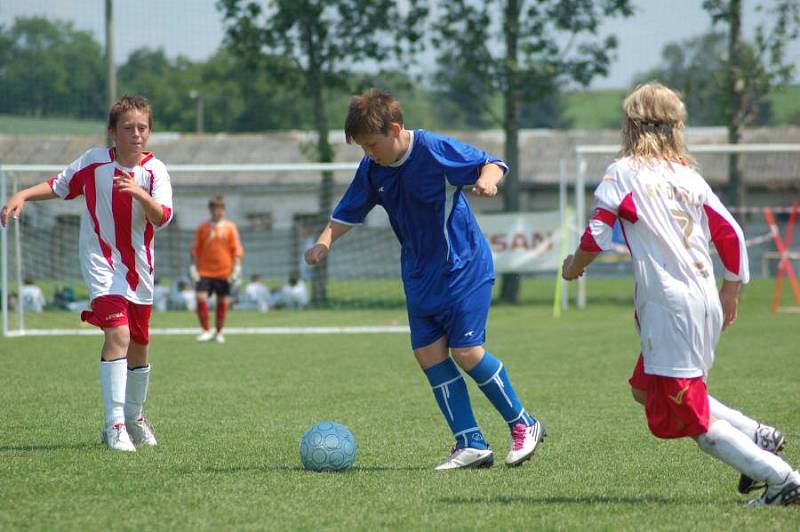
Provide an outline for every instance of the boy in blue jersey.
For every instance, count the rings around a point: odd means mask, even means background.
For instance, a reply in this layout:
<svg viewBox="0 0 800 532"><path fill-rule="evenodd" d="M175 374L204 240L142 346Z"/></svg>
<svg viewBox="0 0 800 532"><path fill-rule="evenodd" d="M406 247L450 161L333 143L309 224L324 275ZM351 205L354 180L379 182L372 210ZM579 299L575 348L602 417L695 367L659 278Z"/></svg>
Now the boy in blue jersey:
<svg viewBox="0 0 800 532"><path fill-rule="evenodd" d="M319 264L329 254L331 245L355 225L361 225L373 206L383 206L401 246L401 266L413 351L431 386L437 402L457 442L448 458L435 469L442 470L472 467L487 467L493 464L493 452L483 437L473 414L465 381L458 366L470 375L509 425L512 443L505 461L508 466L517 466L530 458L546 433L544 427L524 409L513 388L503 364L483 347L486 323L495 278L491 252L464 195L464 187L470 188L476 195L495 196L499 182L507 170L505 163L470 145L423 130L405 130L400 104L389 94L374 89L352 99L345 125L346 140L361 146L365 153L353 180L315 244L304 255L310 265Z"/></svg>

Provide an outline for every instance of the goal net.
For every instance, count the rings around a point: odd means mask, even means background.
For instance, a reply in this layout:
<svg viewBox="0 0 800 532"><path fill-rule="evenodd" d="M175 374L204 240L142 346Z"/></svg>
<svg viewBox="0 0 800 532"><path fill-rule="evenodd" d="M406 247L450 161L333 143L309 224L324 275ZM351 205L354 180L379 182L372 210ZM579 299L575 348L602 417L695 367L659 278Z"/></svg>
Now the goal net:
<svg viewBox="0 0 800 532"><path fill-rule="evenodd" d="M796 198L797 187L800 182L800 144L712 144L689 146L690 152L697 161L700 172L737 218L742 226L747 240L752 277L775 277L779 261L770 227L763 215L764 208L768 206L782 224L788 218L792 197ZM620 148L615 145L585 145L576 147L574 160L562 161L561 171L562 193L568 195L571 184L572 195L561 201L574 205L576 213L576 225L573 232L582 232L593 204L593 190L599 183L608 165L618 156ZM732 167L738 168L746 190L743 205L730 205L724 193ZM625 268L624 243L620 244L614 268L594 268L590 275L597 276L611 272L629 275L631 270ZM578 279L575 303L580 308L585 307L587 300L586 275ZM800 256L798 243L794 243L789 251L789 259ZM715 259L717 274L721 273L719 261Z"/></svg>
<svg viewBox="0 0 800 532"><path fill-rule="evenodd" d="M374 209L364 225L336 243L336 253L331 253L325 269L309 268L304 264L303 254L329 220L330 212L319 212L322 171L332 172L333 181L332 201L342 194L356 167L356 163L309 164L217 165L175 165L168 168L173 186L175 217L171 224L156 234L156 278L170 308L178 308L181 302L178 292L192 289L188 274L195 227L209 216L207 204L211 197L222 193L226 202L226 216L237 223L245 252L242 287L255 275L275 294L295 275L303 281L309 297L316 306L341 308L402 307L404 299L400 278L400 248L382 209ZM81 274L78 256L79 230L84 203L79 198L71 201L52 200L26 203L23 215L2 231L2 288L3 333L22 334L28 331L75 327L75 311L86 308L88 295ZM62 170L62 166L0 165L0 197L7 198L16 191L49 178ZM36 302L25 282L41 289L45 300Z"/></svg>

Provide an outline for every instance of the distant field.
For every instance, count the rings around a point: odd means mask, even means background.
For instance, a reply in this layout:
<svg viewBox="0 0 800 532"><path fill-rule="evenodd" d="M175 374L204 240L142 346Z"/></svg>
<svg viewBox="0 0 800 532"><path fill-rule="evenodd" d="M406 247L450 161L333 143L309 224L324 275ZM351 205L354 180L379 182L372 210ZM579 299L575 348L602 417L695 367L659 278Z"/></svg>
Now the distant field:
<svg viewBox="0 0 800 532"><path fill-rule="evenodd" d="M6 115L0 115L0 134L103 134L105 130L103 121L82 120L67 118L36 118L20 116Z"/></svg>
<svg viewBox="0 0 800 532"><path fill-rule="evenodd" d="M565 94L566 112L567 117L573 120L573 128L578 129L592 130L603 129L618 129L622 122L622 110L621 105L626 93L625 89L612 89L599 91L581 91L569 92Z"/></svg>
<svg viewBox="0 0 800 532"><path fill-rule="evenodd" d="M574 91L565 93L566 116L572 119L574 128L587 130L608 129L616 129L620 127L622 116L621 105L627 91L623 88L593 91ZM96 134L104 130L103 121L74 120L67 118L45 118L41 119L6 115L0 115L0 134ZM800 126L800 86L792 86L781 92L771 95L774 126ZM420 127L430 127L428 115L424 113L425 105L415 119L410 121ZM339 113L334 116L333 123L340 123ZM346 106L347 101L341 103Z"/></svg>
<svg viewBox="0 0 800 532"><path fill-rule="evenodd" d="M788 125L800 127L800 86L792 86L783 91L774 93L770 98L772 105L773 121L775 125Z"/></svg>
<svg viewBox="0 0 800 532"><path fill-rule="evenodd" d="M540 304L497 306L490 315L487 345L503 360L522 399L547 427L549 436L532 461L514 470L499 464L488 470L439 473L432 468L447 455L452 440L426 382L410 354L407 334L229 335L226 345L199 344L190 336L154 336L152 345L153 377L147 410L158 431L159 447L125 455L108 452L99 442L101 403L97 384L99 337L0 338L0 530L555 530L676 530L688 528L699 530L798 530L800 507L751 509L735 491L738 474L703 453L690 441L658 441L649 435L641 409L632 402L626 381L639 350L630 305L631 282L590 280L590 307L553 319L546 299ZM756 281L745 291L739 322L723 336L709 388L716 397L784 430L787 438L786 458L800 464L800 367L797 349L797 315L769 315L770 282ZM301 434L314 422L330 418L348 426L357 438L358 452L354 469L341 473L312 473L302 470L298 451ZM405 324L402 308L366 311L232 313L231 325ZM508 429L471 380L467 379L477 418L501 461L508 444ZM183 326L194 321L189 313L163 313L153 316L156 327Z"/></svg>
<svg viewBox="0 0 800 532"><path fill-rule="evenodd" d="M615 129L620 127L622 116L621 105L627 91L623 89L616 89L599 91L582 91L570 92L565 94L567 116L573 119L573 128L591 130L608 128ZM800 127L800 86L791 86L782 91L773 93L769 98L772 105L773 126L791 126Z"/></svg>

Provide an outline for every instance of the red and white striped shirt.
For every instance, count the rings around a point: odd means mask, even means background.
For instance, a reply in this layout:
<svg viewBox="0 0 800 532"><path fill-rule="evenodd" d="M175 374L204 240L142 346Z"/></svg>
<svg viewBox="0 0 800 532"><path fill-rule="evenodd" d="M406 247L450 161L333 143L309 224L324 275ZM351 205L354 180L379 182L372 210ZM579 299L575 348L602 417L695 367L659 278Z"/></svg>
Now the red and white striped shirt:
<svg viewBox="0 0 800 532"><path fill-rule="evenodd" d="M83 196L86 207L81 220L79 249L83 276L88 288L91 299L106 295L120 295L132 302L140 304L153 304L154 232L169 223L173 217L171 183L165 165L148 152L137 167L131 168L122 167L116 160L114 148L95 147L89 150L58 175L48 180L52 190L62 198L68 200ZM163 218L156 227L147 220L142 206L129 194L121 192L113 187L113 178L122 174L122 170L133 176L137 184L147 191L163 208Z"/></svg>
<svg viewBox="0 0 800 532"><path fill-rule="evenodd" d="M625 157L610 165L603 180L595 191L596 209L581 240L580 248L592 252L610 249L613 224L619 219L632 257L635 286L634 300L641 339L646 373L687 378L705 375L713 363L714 351L722 326L722 313L712 263L709 242L713 242L722 262L725 279L747 283L749 279L747 249L741 228L701 176L686 165L654 160L644 163Z"/></svg>

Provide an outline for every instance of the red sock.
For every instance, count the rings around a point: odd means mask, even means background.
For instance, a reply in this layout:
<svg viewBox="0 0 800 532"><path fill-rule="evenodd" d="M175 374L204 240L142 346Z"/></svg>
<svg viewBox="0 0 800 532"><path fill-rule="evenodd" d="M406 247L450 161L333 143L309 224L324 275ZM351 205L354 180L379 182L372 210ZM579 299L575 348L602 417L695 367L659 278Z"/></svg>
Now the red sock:
<svg viewBox="0 0 800 532"><path fill-rule="evenodd" d="M207 300L205 301L197 300L197 313L202 329L206 332L209 328L209 309Z"/></svg>
<svg viewBox="0 0 800 532"><path fill-rule="evenodd" d="M223 329L227 308L227 302L222 298L217 302L216 313L216 327L218 332Z"/></svg>

